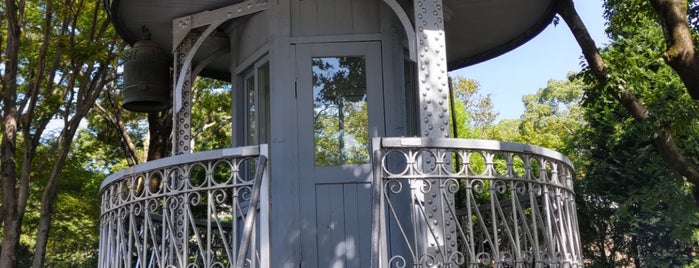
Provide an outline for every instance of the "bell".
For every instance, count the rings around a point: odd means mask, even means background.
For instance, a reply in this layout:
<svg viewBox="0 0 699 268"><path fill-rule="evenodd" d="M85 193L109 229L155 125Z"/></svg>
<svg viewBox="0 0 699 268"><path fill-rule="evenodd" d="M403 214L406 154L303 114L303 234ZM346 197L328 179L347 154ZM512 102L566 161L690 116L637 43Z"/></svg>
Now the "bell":
<svg viewBox="0 0 699 268"><path fill-rule="evenodd" d="M164 51L153 41L146 39L136 42L134 45L124 56L124 64L123 87L122 91L123 97L122 108L136 112L154 112L166 110L170 107L171 100L170 95L168 58Z"/></svg>

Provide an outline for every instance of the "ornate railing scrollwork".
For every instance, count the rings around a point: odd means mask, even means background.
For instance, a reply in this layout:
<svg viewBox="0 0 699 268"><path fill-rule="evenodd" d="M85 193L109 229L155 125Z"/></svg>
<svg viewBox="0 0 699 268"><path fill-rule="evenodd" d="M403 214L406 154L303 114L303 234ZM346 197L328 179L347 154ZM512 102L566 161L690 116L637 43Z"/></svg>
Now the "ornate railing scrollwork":
<svg viewBox="0 0 699 268"><path fill-rule="evenodd" d="M267 253L261 245L265 236L260 234L261 225L267 224L256 219L261 217L268 218L266 174L266 145L194 153L166 158L145 163L111 175L102 184L100 193L102 198L100 232L99 267L259 267ZM258 207L260 201L265 204Z"/></svg>
<svg viewBox="0 0 699 268"><path fill-rule="evenodd" d="M380 239L373 250L372 262L375 267L583 267L573 188L574 173L572 164L568 158L554 151L535 146L505 142L441 138L375 138L373 142L374 150L374 218L374 237ZM434 201L442 204L433 207ZM440 206L445 209L429 209Z"/></svg>

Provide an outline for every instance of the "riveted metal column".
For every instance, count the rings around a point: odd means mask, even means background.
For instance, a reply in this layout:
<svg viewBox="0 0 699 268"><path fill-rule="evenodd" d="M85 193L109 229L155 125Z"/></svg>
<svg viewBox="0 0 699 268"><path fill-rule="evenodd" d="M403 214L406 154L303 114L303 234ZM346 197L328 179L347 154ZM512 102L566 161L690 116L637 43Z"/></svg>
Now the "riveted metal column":
<svg viewBox="0 0 699 268"><path fill-rule="evenodd" d="M267 5L265 1L249 0L215 10L206 11L174 19L172 24L174 53L173 98L173 139L172 150L175 155L187 154L192 152L191 120L192 108L192 87L194 75L192 67L194 56L198 50L216 28L228 20L248 15L265 10ZM184 170L178 170L169 174L168 187L183 193L175 196L168 197L169 207L173 210L166 216L171 217L172 226L168 226L168 235L174 235L174 244L169 247L176 251L167 257L168 264L178 267L188 267L189 257L189 250L187 244L192 226L185 224L188 218L190 195L187 188L191 186L187 183L189 174ZM199 64L209 63L213 55L212 55ZM200 70L205 66L201 65L194 70ZM193 30L197 28L204 29L203 31Z"/></svg>
<svg viewBox="0 0 699 268"><path fill-rule="evenodd" d="M414 11L417 40L417 54L420 128L420 135L424 137L435 138L449 137L448 76L447 69L443 11L443 5L442 0L414 0ZM455 227L457 223L450 212L454 205L454 197L445 190L442 180L432 180L424 183L429 183L429 190L424 195L425 208L429 211L426 228L427 244L426 252L437 263L450 263L452 256L456 251L456 244ZM423 160L424 169L431 169L437 165L429 160Z"/></svg>
<svg viewBox="0 0 699 268"><path fill-rule="evenodd" d="M173 154L178 155L191 152L191 104L192 76L192 65L185 62L186 55L191 52L193 43L196 38L192 32L185 37L175 51L175 65L174 80L173 84L176 86L175 91L177 91L173 96L173 103L181 102L181 106L174 105L173 128L174 132L172 148ZM184 80L181 84L181 88L177 88L178 82L178 78L184 72Z"/></svg>
<svg viewBox="0 0 699 268"><path fill-rule="evenodd" d="M196 38L195 34L190 33L176 47L174 53L174 62L173 83L174 87L173 98L173 103L182 103L173 107L173 130L172 151L174 155L179 155L191 153L191 107L192 71L191 63L187 63L185 59L188 54L192 52L192 44ZM187 193L168 197L169 206L171 209L168 216L173 224L169 229L173 237L170 241L174 242L170 246L171 255L167 259L167 264L175 266L185 266L187 262L188 250L186 246L188 234L188 227L185 223L188 200ZM174 191L182 191L186 185L186 177L182 170L176 170L169 174L168 187ZM184 73L184 82L179 84L177 80ZM178 27L178 25L173 25L173 27Z"/></svg>

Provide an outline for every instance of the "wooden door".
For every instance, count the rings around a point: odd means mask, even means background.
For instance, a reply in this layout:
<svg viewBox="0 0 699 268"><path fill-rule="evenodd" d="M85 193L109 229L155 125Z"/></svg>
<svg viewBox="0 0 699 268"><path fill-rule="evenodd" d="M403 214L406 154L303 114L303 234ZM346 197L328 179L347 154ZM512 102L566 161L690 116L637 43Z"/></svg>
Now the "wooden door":
<svg viewBox="0 0 699 268"><path fill-rule="evenodd" d="M296 88L299 125L299 164L301 172L300 196L302 254L304 267L369 267L371 228L371 173L369 140L373 137L384 135L384 117L380 42L353 42L346 43L297 44L297 83Z"/></svg>

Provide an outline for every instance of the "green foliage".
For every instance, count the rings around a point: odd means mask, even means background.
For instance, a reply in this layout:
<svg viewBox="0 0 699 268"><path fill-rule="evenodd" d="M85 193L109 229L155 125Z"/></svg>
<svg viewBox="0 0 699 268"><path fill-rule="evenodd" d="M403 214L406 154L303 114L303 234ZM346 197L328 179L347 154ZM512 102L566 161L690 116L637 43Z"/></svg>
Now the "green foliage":
<svg viewBox="0 0 699 268"><path fill-rule="evenodd" d="M51 235L48 242L45 266L50 267L95 267L97 260L97 251L99 231L100 198L97 192L104 175L84 167L90 161L88 151L82 147L83 143L76 143L66 165L62 171L63 182L59 187L57 201L54 208L51 226ZM18 255L18 267L30 267L35 245L35 238L40 215L38 209L41 203L41 195L30 195L29 202L23 225L25 231L20 240L21 249ZM32 174L33 179L30 186L30 192L41 192L50 174L50 169L42 168L38 166ZM37 149L37 157L51 161L51 146L54 142L40 145Z"/></svg>
<svg viewBox="0 0 699 268"><path fill-rule="evenodd" d="M639 32L639 25L648 25L645 23L638 23L644 21L649 22L649 19L655 19L657 17L650 5L649 1L643 0L605 0L604 5L605 9L604 16L608 22L606 32L614 41L618 38L633 35Z"/></svg>
<svg viewBox="0 0 699 268"><path fill-rule="evenodd" d="M140 149L139 154L143 160L147 143L148 128L147 123L142 114L126 111L121 108L121 101L114 92L105 92L102 98L98 99L97 104L102 110L88 114L86 127L80 130L76 142L85 150L89 157L85 167L92 170L101 172L104 174L109 174L125 168L135 163L127 163L128 158L125 146L125 142L121 135L120 130L113 120L120 119L135 147Z"/></svg>
<svg viewBox="0 0 699 268"><path fill-rule="evenodd" d="M649 267L668 266L675 267L690 265L699 240L695 235L699 229L699 211L694 204L692 195L693 187L667 167L663 159L659 157L654 141L661 127L669 125L685 156L695 163L699 160L699 105L690 99L682 83L673 71L663 61L661 56L665 49L662 30L658 24L656 16L647 1L606 1L606 15L610 22L608 32L614 41L601 52L607 64L610 82L603 85L598 84L587 69L578 76L585 81L586 89L583 103L586 126L578 131L576 145L584 159L584 179L579 181L576 189L579 194L579 218L585 253L594 268L633 264ZM642 100L650 112L648 119L641 121L633 120L608 92L607 87L629 91Z"/></svg>
<svg viewBox="0 0 699 268"><path fill-rule="evenodd" d="M88 169L101 172L106 175L138 163L128 163L128 142L124 140L117 121L121 121L130 140L131 144L136 150L139 163L144 162L146 158L150 133L146 114L127 111L121 108L121 94L115 87L104 93L97 103L98 108L96 112L90 113L87 117L88 125L79 132L77 142L86 150L89 157L85 164ZM204 151L231 147L232 142L231 113L232 104L230 83L208 78L197 78L194 83L192 90L193 105L192 112L192 134L194 146L194 151ZM170 112L165 112L159 116L171 116Z"/></svg>
<svg viewBox="0 0 699 268"><path fill-rule="evenodd" d="M473 130L492 125L498 115L494 108L494 104L492 100L491 94L487 94L483 95L480 91L480 86L477 81L461 77L454 77L452 80L452 88L455 96L455 107L453 107L457 116L458 132L460 137L468 137L474 135Z"/></svg>
<svg viewBox="0 0 699 268"><path fill-rule="evenodd" d="M546 88L539 89L535 94L527 95L522 98L525 108L519 126L519 133L520 137L519 142L537 145L557 150L573 158L576 154L571 147L576 138L575 133L581 128L585 126L582 114L582 110L579 104L582 98L582 92L583 84L582 80L572 77L566 81L549 80Z"/></svg>
<svg viewBox="0 0 699 268"><path fill-rule="evenodd" d="M576 139L575 133L581 128L585 127L585 122L583 116L583 110L580 104L583 94L584 81L571 75L568 80L550 80L545 88L541 88L534 94L526 95L522 97L525 108L523 113L519 119L507 119L501 120L495 124L487 124L464 131L467 135L459 135L463 137L490 139L523 143L541 146L553 149L568 155L577 164L577 155L579 154L574 147ZM455 109L459 115L459 104Z"/></svg>
<svg viewBox="0 0 699 268"><path fill-rule="evenodd" d="M53 239L49 240L46 266L57 267L96 267L98 252L100 204L99 187L101 182L104 178L102 173L86 170L82 164L89 160L85 154L77 153L71 156L69 163L63 171L63 175L66 180L60 187L53 219L54 223L51 230Z"/></svg>
<svg viewBox="0 0 699 268"><path fill-rule="evenodd" d="M667 168L654 149L648 130L632 121L617 116L621 113L605 113L604 110L598 113L589 110L587 115L595 115L590 120L590 127L581 131L578 137L584 137L588 148L585 153L588 165L584 167L585 177L576 184L576 190L579 194L579 215L580 225L586 257L602 266L621 265L633 259L641 260L643 264L654 267L661 264L675 266L688 263L692 244L691 236L699 222L697 209L693 204L691 188L685 181Z"/></svg>
<svg viewBox="0 0 699 268"><path fill-rule="evenodd" d="M51 267L95 267L99 206L97 188L103 176L84 167L89 156L84 151L74 151L62 146L72 143L78 123L82 120L102 88L110 84L116 73L116 56L123 46L117 39L100 1L31 1L21 1L19 23L21 30L19 51L15 56L7 49L0 59L0 67L13 66L13 56L18 58L18 73L9 80L17 79L16 92L12 83L2 83L2 94L9 99L1 106L13 105L8 96L16 97L17 103L15 108L19 113L17 146L13 148L18 174L26 174L26 184L3 185L3 193L12 187L18 191L17 195L21 205L23 196L27 196L26 213L17 217L22 223L19 252L16 253L19 267L29 267L30 263L45 258L45 262L35 263ZM6 28L10 16L2 16L0 40L10 40ZM50 223L50 230L37 230L39 220ZM3 203L3 209L24 211L25 207L11 207ZM6 4L14 1L0 2L0 13L5 14ZM3 247L14 242L2 241ZM45 209L48 213L40 214L40 209ZM63 165L62 156L68 160ZM48 233L48 241L42 238ZM5 76L6 69L0 68ZM46 246L46 254L41 250ZM52 194L56 188L57 195Z"/></svg>
<svg viewBox="0 0 699 268"><path fill-rule="evenodd" d="M200 77L196 79L192 90L193 94L192 123L192 127L195 151L204 151L232 147L232 142L231 113L232 101L231 86L229 82Z"/></svg>
<svg viewBox="0 0 699 268"><path fill-rule="evenodd" d="M453 111L460 117L459 136L512 141L548 147L568 155L575 164L577 177L576 190L581 234L587 265L591 267L611 267L624 265L694 267L692 256L696 253L699 240L699 212L693 202L692 195L693 187L667 167L655 148L653 141L660 126L669 125L686 156L696 163L699 158L699 135L698 106L687 95L682 84L670 68L665 65L661 57L664 47L661 30L653 20L638 13L629 18L616 18L619 24L609 28L615 39L602 53L608 65L611 83L600 86L588 71L570 75L567 81L549 81L548 86L522 98L526 108L520 119L502 120L496 124L462 129L461 124L468 125L470 115L463 105L457 104ZM609 93L605 86L620 86L640 97L651 112L649 120L635 122ZM614 16L625 14L647 4L635 1L620 4L622 8L614 11ZM478 200L488 200L488 195L481 195Z"/></svg>

